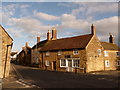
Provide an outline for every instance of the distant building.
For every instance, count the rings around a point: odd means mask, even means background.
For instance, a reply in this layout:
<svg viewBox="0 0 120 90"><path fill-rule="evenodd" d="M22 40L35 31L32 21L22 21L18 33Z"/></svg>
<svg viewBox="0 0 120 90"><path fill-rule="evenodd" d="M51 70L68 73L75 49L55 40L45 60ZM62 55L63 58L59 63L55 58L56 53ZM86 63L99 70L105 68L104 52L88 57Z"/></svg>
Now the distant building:
<svg viewBox="0 0 120 90"><path fill-rule="evenodd" d="M13 41L13 40L10 36L0 24L0 78L8 77L9 76L10 66L10 55L12 47Z"/></svg>
<svg viewBox="0 0 120 90"><path fill-rule="evenodd" d="M72 72L89 72L93 71L110 70L114 70L118 69L119 65L119 56L117 55L118 51L118 47L115 43L114 45L114 40L111 34L109 40L110 41L109 43L105 42L101 42L96 35L96 30L95 26L92 25L91 28L91 34L89 34L78 36L66 38L57 39L57 31L54 27L52 30L52 38L49 29L47 35L47 40L41 41L40 40L38 44L37 42L37 46L33 46L32 51L32 58L35 58L31 60L36 62L37 59L34 57L37 56L38 58L39 67L47 70L52 70ZM37 53L39 50L39 55L34 52L36 49Z"/></svg>
<svg viewBox="0 0 120 90"><path fill-rule="evenodd" d="M26 44L23 48L22 46L22 50L17 56L17 62L23 65L31 65L31 47L28 46L28 42L26 42Z"/></svg>

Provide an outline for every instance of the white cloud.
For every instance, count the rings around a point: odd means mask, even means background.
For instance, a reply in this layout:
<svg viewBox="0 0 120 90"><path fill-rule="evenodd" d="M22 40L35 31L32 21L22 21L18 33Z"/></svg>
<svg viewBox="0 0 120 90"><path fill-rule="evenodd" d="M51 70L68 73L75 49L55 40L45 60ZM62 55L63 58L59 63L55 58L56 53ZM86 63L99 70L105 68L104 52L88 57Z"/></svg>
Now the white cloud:
<svg viewBox="0 0 120 90"><path fill-rule="evenodd" d="M100 20L95 21L90 23L89 21L80 19L76 19L75 16L69 14L66 14L62 15L62 20L61 18L62 22L61 20L61 25L58 25L58 28L61 29L67 29L65 28L69 29L67 30L72 29L74 35L75 33L76 35L80 34L81 31L79 30L82 30L82 34L85 33L83 34L90 32L91 34L91 32L90 28L92 23L93 23L97 30L97 35L99 36L100 40L103 40L104 41L108 39L109 32L110 34L111 32L116 39L117 41L118 33L118 17L116 16L111 17L102 19ZM61 33L64 32L66 31L61 31ZM65 33L68 34L67 32L70 32L68 31Z"/></svg>
<svg viewBox="0 0 120 90"><path fill-rule="evenodd" d="M34 15L39 18L42 19L50 21L57 20L61 19L57 16L51 15L45 13L39 12L34 12Z"/></svg>
<svg viewBox="0 0 120 90"><path fill-rule="evenodd" d="M97 28L98 33L101 33L103 35L104 34L111 33L115 36L118 35L118 17L116 16L112 16L114 17L107 18L93 22L96 26Z"/></svg>
<svg viewBox="0 0 120 90"><path fill-rule="evenodd" d="M21 18L10 18L8 24L9 26L14 27L22 32L19 33L24 33L36 35L38 34L39 31L41 36L43 32L44 33L48 30L48 26L44 25L39 21L33 18L29 17L25 17ZM14 31L16 31L15 29Z"/></svg>

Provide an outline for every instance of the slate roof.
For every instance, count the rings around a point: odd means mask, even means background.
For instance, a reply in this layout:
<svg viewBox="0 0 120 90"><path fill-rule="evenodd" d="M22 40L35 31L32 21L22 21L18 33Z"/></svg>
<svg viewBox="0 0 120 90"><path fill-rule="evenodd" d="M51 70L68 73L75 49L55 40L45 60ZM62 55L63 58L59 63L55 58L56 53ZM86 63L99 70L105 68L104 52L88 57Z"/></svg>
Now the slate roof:
<svg viewBox="0 0 120 90"><path fill-rule="evenodd" d="M40 50L41 51L50 51L57 50L72 49L84 49L87 45L91 39L93 35L92 34L89 34L85 35L77 36L73 37L65 38L60 39L52 40L47 41L44 45Z"/></svg>
<svg viewBox="0 0 120 90"><path fill-rule="evenodd" d="M119 47L115 44L110 43L106 42L101 42L102 45L105 50L116 50L120 49L120 48L117 48Z"/></svg>

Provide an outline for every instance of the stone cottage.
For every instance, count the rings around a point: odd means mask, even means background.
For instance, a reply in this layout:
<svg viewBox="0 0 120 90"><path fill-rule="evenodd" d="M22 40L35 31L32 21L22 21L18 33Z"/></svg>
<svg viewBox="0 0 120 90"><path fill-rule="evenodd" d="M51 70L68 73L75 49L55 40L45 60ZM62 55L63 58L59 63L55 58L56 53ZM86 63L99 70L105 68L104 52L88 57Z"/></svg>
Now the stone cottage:
<svg viewBox="0 0 120 90"><path fill-rule="evenodd" d="M10 55L13 43L13 40L10 35L6 32L4 28L0 25L0 78L4 78L9 76L10 64Z"/></svg>
<svg viewBox="0 0 120 90"><path fill-rule="evenodd" d="M23 48L22 46L22 51L18 53L20 54L17 55L17 62L23 65L31 65L31 47L28 46L28 42L26 42L26 44Z"/></svg>
<svg viewBox="0 0 120 90"><path fill-rule="evenodd" d="M115 57L113 59L109 59L111 58L111 55L109 55L109 58L105 57L105 54L107 50L105 47L106 46L105 43L100 41L96 35L96 30L95 26L92 25L91 28L91 32L92 33L79 36L72 37L66 38L57 39L57 31L54 27L52 30L52 36L49 30L48 31L47 36L47 40L40 42L39 43L37 46L39 45L39 57L38 61L41 69L42 68L48 70L66 71L69 72L88 72L106 70L115 70L116 68L117 62L116 64L117 59L116 61L117 56L113 56ZM111 51L107 53L111 54L115 49L115 53L116 53L118 52L118 48L116 44L111 43L107 43L112 45L109 46L114 48L114 50L111 50L111 48L109 48L107 49ZM113 41L112 38L110 38L110 41ZM113 63L115 64L112 64Z"/></svg>

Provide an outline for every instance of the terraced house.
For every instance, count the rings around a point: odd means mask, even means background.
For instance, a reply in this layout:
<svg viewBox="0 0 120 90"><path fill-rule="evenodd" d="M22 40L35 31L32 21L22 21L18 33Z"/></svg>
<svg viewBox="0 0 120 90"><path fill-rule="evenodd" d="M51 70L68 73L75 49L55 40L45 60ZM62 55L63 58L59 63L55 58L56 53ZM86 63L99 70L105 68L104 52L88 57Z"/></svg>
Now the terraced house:
<svg viewBox="0 0 120 90"><path fill-rule="evenodd" d="M4 28L0 25L0 78L4 78L9 76L10 64L10 55L12 47L13 41L13 40L10 35L6 32Z"/></svg>
<svg viewBox="0 0 120 90"><path fill-rule="evenodd" d="M37 44L37 45L39 49L35 50L38 52L39 50L38 61L41 69L42 68L48 70L52 70L72 72L89 72L93 71L110 70L116 70L119 66L119 56L117 55L118 51L118 46L115 44L114 43L113 36L110 34L109 42L101 42L96 35L96 30L95 26L92 25L91 28L91 32L92 33L79 36L72 37L66 38L57 39L57 31L54 27L52 30L52 36L49 30L48 31L47 36L47 40L41 41L39 39L39 44ZM35 46L32 47L35 48Z"/></svg>
<svg viewBox="0 0 120 90"><path fill-rule="evenodd" d="M17 56L17 62L18 62L23 65L31 65L31 47L28 46L28 42L27 41L24 47L22 47L22 49Z"/></svg>

